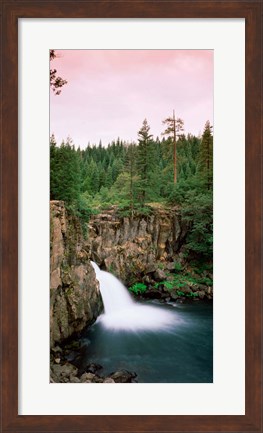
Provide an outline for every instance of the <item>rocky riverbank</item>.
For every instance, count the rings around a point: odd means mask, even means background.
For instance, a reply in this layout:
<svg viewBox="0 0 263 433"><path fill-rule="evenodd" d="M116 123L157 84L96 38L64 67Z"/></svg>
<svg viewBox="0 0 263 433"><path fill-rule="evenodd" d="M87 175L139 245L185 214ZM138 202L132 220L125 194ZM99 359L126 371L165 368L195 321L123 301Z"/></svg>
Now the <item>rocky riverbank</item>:
<svg viewBox="0 0 263 433"><path fill-rule="evenodd" d="M53 383L125 383L137 383L136 377L137 377L136 373L125 370L119 370L107 375L103 375L103 368L100 364L91 363L84 365L82 364L82 360L85 354L87 348L85 346L81 346L75 340L73 342L64 346L56 346L51 349L50 364L50 382Z"/></svg>

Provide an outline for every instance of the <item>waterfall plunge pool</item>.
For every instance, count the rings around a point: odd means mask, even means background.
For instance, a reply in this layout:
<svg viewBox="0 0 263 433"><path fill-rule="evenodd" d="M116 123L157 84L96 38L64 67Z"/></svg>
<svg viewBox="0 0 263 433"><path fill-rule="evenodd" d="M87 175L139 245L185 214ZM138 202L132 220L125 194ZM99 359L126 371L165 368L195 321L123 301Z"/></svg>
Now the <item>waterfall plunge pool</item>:
<svg viewBox="0 0 263 433"><path fill-rule="evenodd" d="M105 309L105 313L100 316L92 327L88 329L83 337L83 343L88 346L83 355L82 366L93 362L103 365L103 374L107 375L114 371L123 369L136 372L138 381L142 383L213 383L213 339L212 304L199 301L186 304L164 304L158 305L153 302L138 303L134 301L128 291L116 277L109 273L101 270L93 263L97 278L99 281Z"/></svg>

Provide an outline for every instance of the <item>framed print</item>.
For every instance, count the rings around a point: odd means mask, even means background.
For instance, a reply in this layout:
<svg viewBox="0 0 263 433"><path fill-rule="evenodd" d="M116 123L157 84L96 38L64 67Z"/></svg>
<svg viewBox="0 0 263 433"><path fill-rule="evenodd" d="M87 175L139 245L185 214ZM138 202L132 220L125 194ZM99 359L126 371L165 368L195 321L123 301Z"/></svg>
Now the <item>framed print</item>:
<svg viewBox="0 0 263 433"><path fill-rule="evenodd" d="M34 431L81 432L261 431L261 221L262 65L261 35L262 27L262 5L260 1L165 2L154 1L124 2L77 1L31 2L6 0L2 2L2 273L2 432ZM170 239L171 223L180 235ZM108 296L103 288L118 290ZM215 278L212 292L212 264ZM214 218L213 248L211 226ZM84 331L98 317L96 324ZM213 292L213 326L211 318ZM184 235L182 221L187 229Z"/></svg>

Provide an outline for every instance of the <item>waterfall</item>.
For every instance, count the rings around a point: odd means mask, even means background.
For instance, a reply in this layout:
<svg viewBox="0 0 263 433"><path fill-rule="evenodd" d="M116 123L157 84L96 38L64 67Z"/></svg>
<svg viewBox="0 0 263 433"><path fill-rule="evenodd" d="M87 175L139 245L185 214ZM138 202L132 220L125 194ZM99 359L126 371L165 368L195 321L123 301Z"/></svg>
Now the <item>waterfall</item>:
<svg viewBox="0 0 263 433"><path fill-rule="evenodd" d="M157 330L167 329L174 325L175 321L175 315L159 306L142 305L135 302L132 298L127 289L115 276L108 272L101 270L96 263L90 261L96 274L96 277L100 284L100 289L103 301L105 313L99 317L99 319L105 327L115 330L128 330L132 331L147 330Z"/></svg>
<svg viewBox="0 0 263 433"><path fill-rule="evenodd" d="M126 288L115 276L108 272L100 270L97 264L93 262L91 262L96 274L96 276L100 284L100 291L103 299L104 309L106 314L111 314L114 312L122 310L133 306L134 302L131 296Z"/></svg>

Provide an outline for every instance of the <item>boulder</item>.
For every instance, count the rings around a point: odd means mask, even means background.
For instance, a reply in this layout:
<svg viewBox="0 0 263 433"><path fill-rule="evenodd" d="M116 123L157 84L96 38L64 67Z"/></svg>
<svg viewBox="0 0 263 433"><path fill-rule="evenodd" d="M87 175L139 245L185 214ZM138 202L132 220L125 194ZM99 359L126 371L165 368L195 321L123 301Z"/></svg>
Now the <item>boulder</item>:
<svg viewBox="0 0 263 433"><path fill-rule="evenodd" d="M97 371L102 369L102 366L99 364L91 363L90 365L89 363L85 369L86 372L89 372L95 374Z"/></svg>
<svg viewBox="0 0 263 433"><path fill-rule="evenodd" d="M72 377L76 377L78 371L76 367L69 363L65 363L64 365L58 364L51 364L51 368L50 377L54 382L70 382Z"/></svg>
<svg viewBox="0 0 263 433"><path fill-rule="evenodd" d="M92 382L95 377L95 374L91 373L85 373L83 374L82 374L80 378L80 382L83 383L89 381L91 381Z"/></svg>
<svg viewBox="0 0 263 433"><path fill-rule="evenodd" d="M199 298L202 299L204 298L206 294L205 295L205 291L197 291L199 292L195 292L197 293Z"/></svg>
<svg viewBox="0 0 263 433"><path fill-rule="evenodd" d="M170 291L170 296L173 300L177 300L179 297L176 291L172 291L171 293Z"/></svg>
<svg viewBox="0 0 263 433"><path fill-rule="evenodd" d="M79 378L73 375L71 375L70 378L70 383L80 383L81 382Z"/></svg>
<svg viewBox="0 0 263 433"><path fill-rule="evenodd" d="M128 371L124 370L120 370L110 374L109 377L115 381L113 382L120 383L131 383L132 379L135 379L137 375L135 374L137 373L132 373Z"/></svg>
<svg viewBox="0 0 263 433"><path fill-rule="evenodd" d="M61 373L62 377L70 377L72 375L77 375L78 370L77 369L76 367L69 363L67 363L62 366L62 370Z"/></svg>
<svg viewBox="0 0 263 433"><path fill-rule="evenodd" d="M154 272L154 276L153 274L155 280L158 281L162 281L166 280L167 277L165 273L162 269L158 269Z"/></svg>

